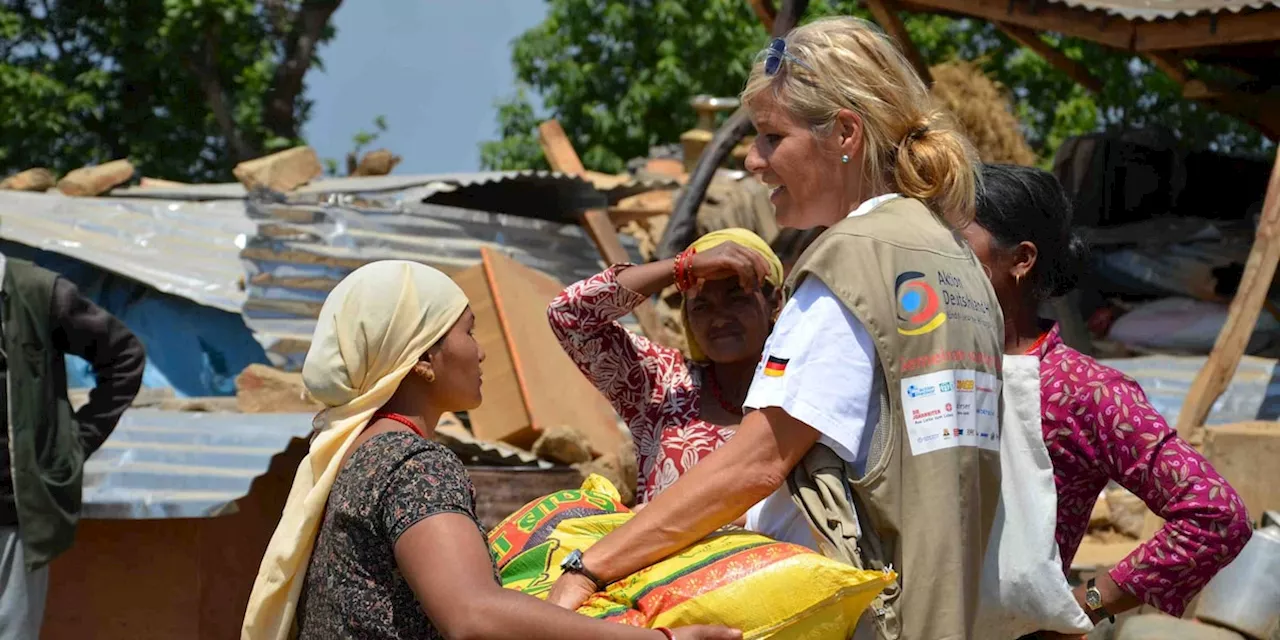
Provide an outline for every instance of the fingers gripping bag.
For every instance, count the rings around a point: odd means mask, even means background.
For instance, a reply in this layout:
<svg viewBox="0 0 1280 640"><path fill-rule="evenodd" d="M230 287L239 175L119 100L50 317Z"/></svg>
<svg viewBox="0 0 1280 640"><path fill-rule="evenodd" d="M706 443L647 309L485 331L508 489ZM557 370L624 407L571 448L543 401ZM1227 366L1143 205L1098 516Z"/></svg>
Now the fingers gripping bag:
<svg viewBox="0 0 1280 640"><path fill-rule="evenodd" d="M859 618L874 597L897 578L892 572L865 571L824 557L801 546L780 542L729 526L678 553L609 585L577 610L584 615L639 627L675 627L697 624L721 624L742 630L745 639L808 640L843 640L851 637ZM503 586L545 599L561 572L560 564L571 551L586 548L633 517L607 479L591 475L579 490L559 492L534 501L514 513L489 534L490 549L498 565Z"/></svg>

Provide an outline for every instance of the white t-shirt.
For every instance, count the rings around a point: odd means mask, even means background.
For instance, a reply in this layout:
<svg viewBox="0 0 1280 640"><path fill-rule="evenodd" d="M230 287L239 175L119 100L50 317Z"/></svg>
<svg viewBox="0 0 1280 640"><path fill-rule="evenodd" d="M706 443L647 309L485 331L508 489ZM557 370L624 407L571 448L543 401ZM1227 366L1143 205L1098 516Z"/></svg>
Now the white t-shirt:
<svg viewBox="0 0 1280 640"><path fill-rule="evenodd" d="M875 387L877 359L874 343L869 333L819 278L806 278L785 305L766 344L744 405L752 409L776 407L821 433L819 442L829 447L860 471L864 471L870 443L869 430L879 419L878 391ZM785 485L747 512L747 528L776 539L818 549L812 533ZM864 202L849 217L860 215L899 195L890 194Z"/></svg>

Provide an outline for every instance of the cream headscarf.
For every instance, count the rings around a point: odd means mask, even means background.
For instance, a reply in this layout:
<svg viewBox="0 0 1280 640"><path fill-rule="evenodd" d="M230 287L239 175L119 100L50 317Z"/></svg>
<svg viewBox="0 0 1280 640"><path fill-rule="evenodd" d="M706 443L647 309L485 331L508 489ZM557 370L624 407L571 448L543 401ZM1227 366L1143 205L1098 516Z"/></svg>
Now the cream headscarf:
<svg viewBox="0 0 1280 640"><path fill-rule="evenodd" d="M378 261L355 270L334 287L324 303L303 368L303 379L308 392L327 407L316 418L318 432L298 469L282 517L263 558L246 611L241 636L245 640L282 640L292 636L298 601L326 502L344 455L373 413L389 400L418 359L454 325L469 304L465 294L449 277L431 267L408 261Z"/></svg>

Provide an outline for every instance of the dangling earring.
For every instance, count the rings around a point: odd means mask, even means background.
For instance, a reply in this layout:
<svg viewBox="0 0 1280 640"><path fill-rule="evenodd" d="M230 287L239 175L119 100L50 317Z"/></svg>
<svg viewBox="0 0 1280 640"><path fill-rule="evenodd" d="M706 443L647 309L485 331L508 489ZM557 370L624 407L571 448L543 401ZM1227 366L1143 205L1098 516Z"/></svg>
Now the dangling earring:
<svg viewBox="0 0 1280 640"><path fill-rule="evenodd" d="M845 154L841 156L841 162L846 165L849 161L849 155Z"/></svg>
<svg viewBox="0 0 1280 640"><path fill-rule="evenodd" d="M1018 274L1015 274L1015 284L1020 287L1022 276L1023 278L1023 274L1020 273L1016 273Z"/></svg>

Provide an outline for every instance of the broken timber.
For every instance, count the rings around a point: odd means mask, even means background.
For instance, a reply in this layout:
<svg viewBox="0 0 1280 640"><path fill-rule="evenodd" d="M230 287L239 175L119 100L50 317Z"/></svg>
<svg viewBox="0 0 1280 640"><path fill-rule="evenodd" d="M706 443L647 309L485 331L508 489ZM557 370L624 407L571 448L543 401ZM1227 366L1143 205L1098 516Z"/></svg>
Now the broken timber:
<svg viewBox="0 0 1280 640"><path fill-rule="evenodd" d="M553 170L570 175L581 176L586 173L584 166L558 121L549 120L539 125L539 138L544 154ZM630 258L623 247L613 222L606 211L592 209L582 213L580 223L597 248L606 263L610 265L629 262ZM643 334L652 339L658 339L661 334L661 325L651 302L647 300L633 310Z"/></svg>

